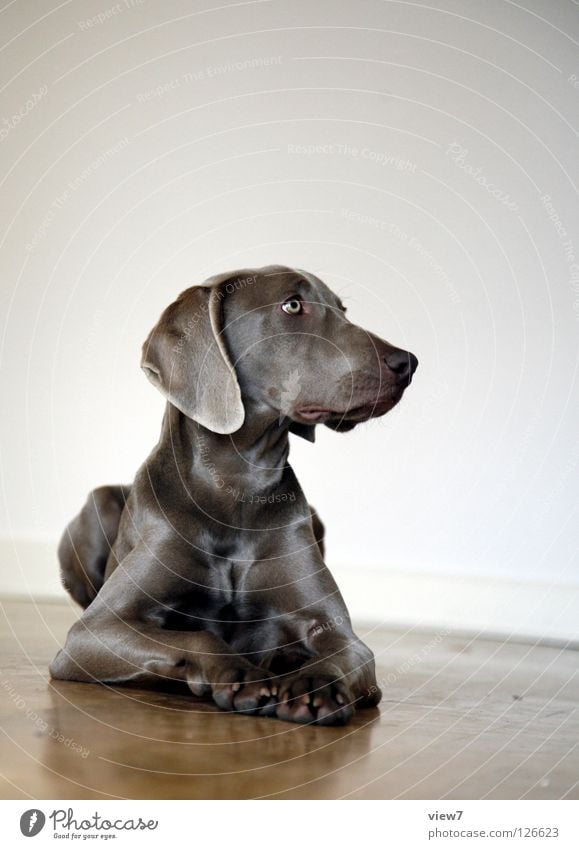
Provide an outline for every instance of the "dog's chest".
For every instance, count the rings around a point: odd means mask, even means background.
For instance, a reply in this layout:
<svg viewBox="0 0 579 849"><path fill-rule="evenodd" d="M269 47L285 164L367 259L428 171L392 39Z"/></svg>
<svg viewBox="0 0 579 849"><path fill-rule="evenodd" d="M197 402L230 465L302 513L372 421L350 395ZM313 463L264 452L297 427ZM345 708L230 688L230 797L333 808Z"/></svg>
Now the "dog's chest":
<svg viewBox="0 0 579 849"><path fill-rule="evenodd" d="M166 616L165 627L190 630L205 628L221 632L227 623L250 619L256 614L256 601L253 593L248 590L248 577L258 554L255 545L242 534L238 534L236 538L223 536L219 537L203 532L198 540L196 562L193 575L184 575L185 580L177 587L174 597L169 602L170 611Z"/></svg>
<svg viewBox="0 0 579 849"><path fill-rule="evenodd" d="M237 593L244 589L248 573L252 566L260 556L258 545L252 534L234 529L227 529L223 531L203 531L199 536L199 542L203 552L203 560L207 576L208 586L212 589L228 597L228 601L233 601Z"/></svg>

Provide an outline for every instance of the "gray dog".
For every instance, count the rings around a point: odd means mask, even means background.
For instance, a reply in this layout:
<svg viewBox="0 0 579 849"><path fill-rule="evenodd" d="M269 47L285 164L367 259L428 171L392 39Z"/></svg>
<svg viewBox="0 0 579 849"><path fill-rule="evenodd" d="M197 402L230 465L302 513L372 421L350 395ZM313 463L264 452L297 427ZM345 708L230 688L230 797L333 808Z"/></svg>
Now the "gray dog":
<svg viewBox="0 0 579 849"><path fill-rule="evenodd" d="M185 291L165 310L143 346L142 369L168 401L158 444L138 471L133 485L98 487L64 533L59 549L63 584L85 610L50 667L53 678L152 687L178 682L199 697L210 697L222 709L321 725L344 724L356 708L376 705L380 699L372 652L354 635L347 608L323 558L323 526L307 502L288 461L290 431L313 441L317 423L341 432L389 411L400 399L418 364L417 358L350 323L340 300L317 276L287 267L273 266L223 274Z"/></svg>

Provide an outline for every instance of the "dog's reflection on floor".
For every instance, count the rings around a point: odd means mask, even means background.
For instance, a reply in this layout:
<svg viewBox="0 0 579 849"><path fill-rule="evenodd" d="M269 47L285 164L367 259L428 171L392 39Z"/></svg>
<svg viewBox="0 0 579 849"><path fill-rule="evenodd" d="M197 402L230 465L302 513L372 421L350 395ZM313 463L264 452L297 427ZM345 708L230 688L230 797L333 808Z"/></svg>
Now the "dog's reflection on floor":
<svg viewBox="0 0 579 849"><path fill-rule="evenodd" d="M44 766L69 784L71 798L253 798L277 795L311 785L314 796L319 782L323 780L323 796L331 798L338 794L342 770L372 751L372 736L380 715L378 709L370 709L357 715L348 727L330 729L314 725L289 725L275 719L265 721L258 717L230 716L208 702L175 693L54 681L48 685L51 706L43 718L66 742L59 742L55 735L45 734L41 760Z"/></svg>

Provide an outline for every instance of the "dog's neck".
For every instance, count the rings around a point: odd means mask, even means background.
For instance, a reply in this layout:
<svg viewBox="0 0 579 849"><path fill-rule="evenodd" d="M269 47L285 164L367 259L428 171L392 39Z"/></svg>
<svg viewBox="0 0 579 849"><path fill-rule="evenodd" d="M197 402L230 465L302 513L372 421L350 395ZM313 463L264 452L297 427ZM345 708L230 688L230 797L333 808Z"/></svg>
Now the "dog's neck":
<svg viewBox="0 0 579 849"><path fill-rule="evenodd" d="M187 417L169 402L163 421L161 441L181 470L187 469L196 486L203 482L212 489L226 491L228 487L235 489L252 489L254 493L270 491L278 487L286 470L289 451L289 419L280 420L279 413L255 403L246 404L246 414L244 423L238 431L230 435L217 434Z"/></svg>

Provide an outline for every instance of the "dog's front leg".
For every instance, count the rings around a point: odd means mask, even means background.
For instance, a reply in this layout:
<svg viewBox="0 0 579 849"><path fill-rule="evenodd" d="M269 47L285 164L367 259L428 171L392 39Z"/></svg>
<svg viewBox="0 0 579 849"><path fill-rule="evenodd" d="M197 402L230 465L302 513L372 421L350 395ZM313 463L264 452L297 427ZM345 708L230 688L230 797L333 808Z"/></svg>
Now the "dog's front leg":
<svg viewBox="0 0 579 849"><path fill-rule="evenodd" d="M276 548L265 549L260 560L253 563L245 587L245 598L271 613L267 619L268 629L241 648L242 653L253 652L263 646L264 664L280 672L278 718L291 721L329 725L347 723L356 707L368 707L379 704L381 693L376 681L374 654L353 632L348 610L334 579L322 560L313 530L303 524L291 542L291 550L299 553L271 567Z"/></svg>
<svg viewBox="0 0 579 849"><path fill-rule="evenodd" d="M50 667L52 677L65 680L122 684L127 683L148 687L159 687L172 681L185 682L196 696L211 696L221 709L268 715L275 712L276 686L269 672L254 665L240 655L219 636L208 631L181 631L169 630L152 623L147 615L154 603L159 604L159 584L154 578L159 568L158 562L153 572L140 565L121 565L105 583L93 602L70 630L64 647L56 656Z"/></svg>
<svg viewBox="0 0 579 849"><path fill-rule="evenodd" d="M313 722L324 725L343 724L349 721L356 707L376 706L382 697L376 682L374 656L370 649L356 636L342 616L338 616L328 620L318 617L307 623L306 643L313 656L302 664L300 668L281 679L277 716L281 719L299 722ZM338 627L336 619L341 623Z"/></svg>
<svg viewBox="0 0 579 849"><path fill-rule="evenodd" d="M274 698L277 690L268 672L255 666L233 651L227 643L216 635L206 631L190 632L171 631L130 620L121 621L111 617L99 618L98 622L84 616L70 629L64 648L56 656L50 667L52 678L97 683L136 684L146 688L158 688L170 682L185 682L195 696L210 696L221 709L251 713L274 714Z"/></svg>

